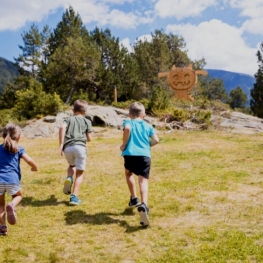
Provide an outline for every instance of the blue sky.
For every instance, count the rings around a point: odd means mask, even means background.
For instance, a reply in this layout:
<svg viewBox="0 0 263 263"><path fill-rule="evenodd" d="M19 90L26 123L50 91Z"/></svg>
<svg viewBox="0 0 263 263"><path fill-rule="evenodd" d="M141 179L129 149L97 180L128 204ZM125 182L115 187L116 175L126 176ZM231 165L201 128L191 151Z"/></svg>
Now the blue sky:
<svg viewBox="0 0 263 263"><path fill-rule="evenodd" d="M65 0L0 0L0 56L11 61L22 53L18 46L23 44L21 34L28 31L34 22L42 30L45 24L54 29L61 20L63 12L71 5L80 16L87 29L92 31L96 26L102 29L109 28L114 36L119 38L121 42L131 50L131 45L139 38L151 40L150 34L156 29L162 29L167 33L171 33L183 37L186 43L186 49L190 58L194 60L205 58L207 63L205 69L218 69L254 75L258 68L256 53L259 49L259 45L263 40L263 0L73 0L69 1Z"/></svg>

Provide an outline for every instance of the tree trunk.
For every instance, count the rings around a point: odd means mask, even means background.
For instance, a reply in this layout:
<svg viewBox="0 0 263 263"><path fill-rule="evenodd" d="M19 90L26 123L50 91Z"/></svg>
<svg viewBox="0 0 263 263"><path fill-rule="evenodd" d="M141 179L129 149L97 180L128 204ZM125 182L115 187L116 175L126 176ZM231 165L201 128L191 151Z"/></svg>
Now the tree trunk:
<svg viewBox="0 0 263 263"><path fill-rule="evenodd" d="M71 98L74 91L74 77L71 77L70 90L70 91L66 99L65 103L68 104Z"/></svg>

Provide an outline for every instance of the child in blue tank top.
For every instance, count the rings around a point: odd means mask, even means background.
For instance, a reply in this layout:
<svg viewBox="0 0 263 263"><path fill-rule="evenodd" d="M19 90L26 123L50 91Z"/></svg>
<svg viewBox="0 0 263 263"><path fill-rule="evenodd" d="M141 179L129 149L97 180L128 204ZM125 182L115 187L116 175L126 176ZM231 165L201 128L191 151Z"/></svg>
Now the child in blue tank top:
<svg viewBox="0 0 263 263"><path fill-rule="evenodd" d="M20 138L21 133L21 129L19 126L12 124L7 124L4 128L3 133L4 143L0 145L0 235L6 235L7 233L6 217L9 224L14 225L17 219L15 207L21 202L22 198L21 187L20 182L21 178L20 163L20 159L23 158L30 167L33 172L38 170L37 166L35 162L25 151L23 147L17 145ZM5 193L8 192L12 197L12 201L5 206Z"/></svg>
<svg viewBox="0 0 263 263"><path fill-rule="evenodd" d="M145 109L143 105L139 102L135 102L130 105L129 110L129 114L130 120L125 120L123 124L123 142L120 149L124 158L124 163L126 180L130 193L130 198L129 207L138 207L138 211L140 216L140 224L143 226L149 226L149 219L148 212L149 214L148 201L148 182L150 170L151 162L151 147L155 145L159 142L158 136L156 134L152 125L146 123L143 119L145 116ZM136 184L134 179L133 174L137 175L139 183L141 198L142 203L141 204L136 194Z"/></svg>

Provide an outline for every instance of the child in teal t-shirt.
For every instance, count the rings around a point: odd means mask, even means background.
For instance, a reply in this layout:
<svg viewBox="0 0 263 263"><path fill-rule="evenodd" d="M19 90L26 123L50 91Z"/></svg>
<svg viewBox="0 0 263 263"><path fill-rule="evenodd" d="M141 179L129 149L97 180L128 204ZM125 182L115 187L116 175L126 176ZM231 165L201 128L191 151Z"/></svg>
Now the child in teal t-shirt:
<svg viewBox="0 0 263 263"><path fill-rule="evenodd" d="M158 137L155 132L154 128L143 120L145 116L145 109L143 105L139 102L135 102L130 105L129 110L129 114L130 120L124 121L123 126L123 142L120 149L124 158L124 162L126 181L131 195L129 205L131 207L138 207L138 211L140 216L140 224L143 226L149 226L149 222L148 193L148 182L150 170L151 162L151 147L157 144L159 141ZM137 175L139 183L141 198L142 203L141 204L136 194L136 184L134 179L133 174Z"/></svg>

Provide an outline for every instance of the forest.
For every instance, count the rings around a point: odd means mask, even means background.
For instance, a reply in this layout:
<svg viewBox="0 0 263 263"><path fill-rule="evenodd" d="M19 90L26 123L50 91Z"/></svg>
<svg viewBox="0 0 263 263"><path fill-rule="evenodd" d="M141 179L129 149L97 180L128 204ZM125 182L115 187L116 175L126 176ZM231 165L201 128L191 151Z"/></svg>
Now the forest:
<svg viewBox="0 0 263 263"><path fill-rule="evenodd" d="M138 40L133 44L131 53L119 42L118 38L112 36L110 29L101 30L97 27L89 32L83 24L80 16L70 6L63 14L61 20L53 30L47 25L41 30L33 23L29 31L22 34L23 45L19 46L21 53L15 60L19 74L0 91L0 126L9 121L21 121L33 118L38 118L49 114L53 115L67 107L76 99L84 99L91 104L110 105L125 107L132 101L141 101L149 113L156 115L166 112L178 112L177 107L181 107L179 117L184 114L182 107L188 103L174 100L174 94L164 78L158 78L158 73L170 71L173 65L180 67L192 66L194 70L202 70L206 63L204 59L192 61L185 50L186 44L182 37L171 34L166 34L162 29L151 32L152 42ZM228 94L225 89L223 80L212 78L208 76L200 76L192 95L196 99L192 104L207 111L211 105L225 109L233 109L258 116L258 91L254 88L251 93L252 101L251 109L246 107L247 97L241 88L237 87ZM259 80L263 70L261 65L255 77ZM117 89L117 104L114 100L114 89ZM257 55L262 65L261 51ZM261 84L257 81L256 85L262 88Z"/></svg>

